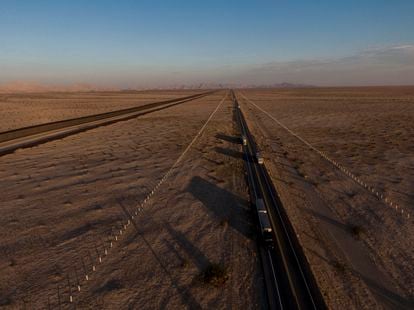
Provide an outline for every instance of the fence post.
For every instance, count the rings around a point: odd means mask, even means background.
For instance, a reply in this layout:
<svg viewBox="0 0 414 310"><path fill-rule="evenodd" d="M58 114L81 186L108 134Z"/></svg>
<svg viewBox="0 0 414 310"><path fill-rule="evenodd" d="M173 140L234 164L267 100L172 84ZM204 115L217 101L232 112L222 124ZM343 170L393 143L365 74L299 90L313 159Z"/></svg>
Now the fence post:
<svg viewBox="0 0 414 310"><path fill-rule="evenodd" d="M76 266L75 265L74 271L75 269L75 277L77 285L77 288L80 293L81 288L79 279Z"/></svg>
<svg viewBox="0 0 414 310"><path fill-rule="evenodd" d="M73 301L72 291L72 287L71 285L69 273L67 275L67 279L69 291L69 302L72 303Z"/></svg>
<svg viewBox="0 0 414 310"><path fill-rule="evenodd" d="M58 300L58 308L61 309L61 300L60 291L60 287L58 284L57 288Z"/></svg>
<svg viewBox="0 0 414 310"><path fill-rule="evenodd" d="M81 257L82 265L84 270L85 278L88 282L89 278L88 276L86 267L83 257Z"/></svg>
<svg viewBox="0 0 414 310"><path fill-rule="evenodd" d="M88 253L91 265L92 265L92 271L96 271L96 268L94 263L93 260L92 256L90 251L88 249Z"/></svg>
<svg viewBox="0 0 414 310"><path fill-rule="evenodd" d="M95 250L98 256L98 259L99 263L102 263L102 258L100 254L99 253L98 248L96 244L96 240L94 243L95 247Z"/></svg>

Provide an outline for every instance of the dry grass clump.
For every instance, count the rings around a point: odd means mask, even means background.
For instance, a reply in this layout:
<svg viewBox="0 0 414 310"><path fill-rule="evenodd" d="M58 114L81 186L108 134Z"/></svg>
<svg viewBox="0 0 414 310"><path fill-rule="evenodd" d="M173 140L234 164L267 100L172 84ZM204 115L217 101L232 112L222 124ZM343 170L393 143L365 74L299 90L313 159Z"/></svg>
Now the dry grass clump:
<svg viewBox="0 0 414 310"><path fill-rule="evenodd" d="M17 262L15 258L10 258L9 265L9 266L13 267L16 266Z"/></svg>
<svg viewBox="0 0 414 310"><path fill-rule="evenodd" d="M181 263L181 268L188 268L189 264L189 261L187 259L183 259Z"/></svg>
<svg viewBox="0 0 414 310"><path fill-rule="evenodd" d="M201 279L203 283L212 285L216 287L218 287L224 284L228 279L228 272L226 267L221 264L214 263L210 263L201 274Z"/></svg>
<svg viewBox="0 0 414 310"><path fill-rule="evenodd" d="M220 226L227 227L229 223L229 219L227 218L225 218L220 221Z"/></svg>
<svg viewBox="0 0 414 310"><path fill-rule="evenodd" d="M1 297L0 295L0 306L8 306L12 305L13 301L12 301L11 297L7 296Z"/></svg>
<svg viewBox="0 0 414 310"><path fill-rule="evenodd" d="M300 176L302 178L306 178L307 175L301 170L299 166L297 166L297 169L295 166L296 171L299 177Z"/></svg>
<svg viewBox="0 0 414 310"><path fill-rule="evenodd" d="M357 193L356 192L351 190L352 191L346 191L346 195L350 198L353 198Z"/></svg>
<svg viewBox="0 0 414 310"><path fill-rule="evenodd" d="M349 228L351 233L354 238L358 240L360 239L362 235L365 231L363 227L359 225L350 225Z"/></svg>
<svg viewBox="0 0 414 310"><path fill-rule="evenodd" d="M334 261L333 264L333 268L334 266L335 270L342 274L345 273L346 269L346 265L343 263L338 261Z"/></svg>
<svg viewBox="0 0 414 310"><path fill-rule="evenodd" d="M99 292L108 292L121 289L124 287L122 283L119 279L110 279L101 287L96 291Z"/></svg>

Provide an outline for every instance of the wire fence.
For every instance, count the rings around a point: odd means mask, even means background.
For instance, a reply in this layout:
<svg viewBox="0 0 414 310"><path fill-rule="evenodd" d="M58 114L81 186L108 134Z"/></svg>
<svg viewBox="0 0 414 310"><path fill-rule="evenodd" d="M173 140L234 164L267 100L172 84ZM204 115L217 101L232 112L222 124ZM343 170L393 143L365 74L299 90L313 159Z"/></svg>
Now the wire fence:
<svg viewBox="0 0 414 310"><path fill-rule="evenodd" d="M326 160L339 170L345 175L364 188L373 195L377 197L381 201L396 211L401 217L406 219L410 219L410 214L409 210L401 206L388 197L383 193L379 190L368 184L360 178L354 174L344 166L337 161L331 158L324 152L318 149L310 143L296 133L291 130L272 115L268 112L256 104L251 100L241 93L241 95L246 101L265 114L283 128L311 149L317 153Z"/></svg>
<svg viewBox="0 0 414 310"><path fill-rule="evenodd" d="M55 287L45 292L46 298L46 309L75 309L78 301L76 298L85 288L88 282L92 281L93 274L99 270L99 266L128 232L132 222L144 209L154 197L156 193L169 177L174 173L185 156L204 131L207 126L222 104L228 96L228 91L210 115L206 121L188 145L169 169L163 176L152 188L141 202L129 210L124 209L126 215L125 219L114 224L106 235L91 237L87 241L87 250L77 254L77 261L71 263L70 271L65 274L62 281L58 282ZM38 304L31 300L29 293L27 297L22 299L20 306L24 309L32 309Z"/></svg>

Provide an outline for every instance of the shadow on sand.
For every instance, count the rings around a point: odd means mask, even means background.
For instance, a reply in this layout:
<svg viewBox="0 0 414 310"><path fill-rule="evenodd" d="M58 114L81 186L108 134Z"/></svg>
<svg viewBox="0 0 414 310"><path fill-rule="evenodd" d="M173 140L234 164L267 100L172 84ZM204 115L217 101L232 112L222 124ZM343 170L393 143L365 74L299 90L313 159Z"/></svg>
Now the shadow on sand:
<svg viewBox="0 0 414 310"><path fill-rule="evenodd" d="M226 222L233 228L248 238L252 238L252 224L249 220L249 211L250 213L249 203L244 199L200 177L197 176L192 178L186 190L191 193L196 198L203 203L203 204L212 216L222 223Z"/></svg>
<svg viewBox="0 0 414 310"><path fill-rule="evenodd" d="M385 287L376 281L368 277L363 275L359 272L351 267L345 270L348 270L355 276L363 280L364 283L368 286L370 290L376 297L379 300L387 307L391 309L414 309L414 299L410 298L409 299L405 298ZM327 258L318 253L312 249L308 248L307 250L327 263L333 267L338 269L338 263L335 261Z"/></svg>
<svg viewBox="0 0 414 310"><path fill-rule="evenodd" d="M164 223L165 227L174 240L186 254L193 262L200 272L204 270L210 263L209 259L205 256L203 252L197 247L182 233L176 230L168 223ZM182 262L185 262L185 260L171 244L169 244L169 249L174 249L173 251Z"/></svg>
<svg viewBox="0 0 414 310"><path fill-rule="evenodd" d="M335 226L339 228L347 233L350 233L350 227L347 225L329 217L319 213L313 210L306 208L299 208L303 211L318 219L323 221L333 226Z"/></svg>
<svg viewBox="0 0 414 310"><path fill-rule="evenodd" d="M199 304L191 294L188 288L180 286L178 282L175 278L169 271L165 263L163 262L162 257L160 257L152 246L150 242L146 239L144 235L134 220L131 220L131 224L132 223L136 232L132 238L135 239L140 236L144 243L151 252L154 257L157 261L163 271L165 275L167 275L170 280L173 287L176 288L179 293L181 299L183 303L187 305L189 309L202 309L201 305ZM118 204L127 218L131 219L131 215L127 209L123 204L121 200L117 199Z"/></svg>
<svg viewBox="0 0 414 310"><path fill-rule="evenodd" d="M243 159L244 155L242 152L230 149L219 147L215 147L214 150L218 153L228 156L238 159Z"/></svg>
<svg viewBox="0 0 414 310"><path fill-rule="evenodd" d="M215 137L221 140L229 142L235 144L241 144L241 141L240 137L235 136L231 136L221 133L217 133Z"/></svg>

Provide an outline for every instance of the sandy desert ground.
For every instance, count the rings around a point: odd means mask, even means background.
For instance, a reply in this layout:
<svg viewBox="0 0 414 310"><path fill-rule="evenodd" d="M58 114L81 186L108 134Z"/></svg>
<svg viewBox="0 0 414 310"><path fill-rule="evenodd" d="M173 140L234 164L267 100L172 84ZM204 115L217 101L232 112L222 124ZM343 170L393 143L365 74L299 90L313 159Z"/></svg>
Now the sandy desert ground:
<svg viewBox="0 0 414 310"><path fill-rule="evenodd" d="M23 93L16 93L0 94L0 132L33 125L105 112L137 106L148 103L192 95L202 91L182 90L174 90L166 91L135 91L113 92L86 92L82 93L74 92Z"/></svg>
<svg viewBox="0 0 414 310"><path fill-rule="evenodd" d="M256 249L257 235L245 180L243 156L229 92L221 91L212 95L140 117L87 131L0 157L0 187L2 191L0 208L0 308L11 309L56 307L69 308L70 286L77 308L102 308L107 309L212 308L257 309L263 306L264 294L263 277ZM282 200L329 308L334 309L411 309L414 301L414 239L413 235L414 175L414 87L391 87L387 88L352 88L240 90L236 93L251 130L265 157L265 163ZM63 93L2 95L0 103L1 131L44 122L91 114L193 94L196 90L128 93ZM280 125L278 121L399 206L395 209L357 183ZM215 282L206 276L210 266L218 266L223 275ZM137 206L143 209L127 224ZM201 134L197 135L213 112L213 116ZM77 291L78 280L82 291Z"/></svg>
<svg viewBox="0 0 414 310"><path fill-rule="evenodd" d="M413 224L414 186L414 87L385 87L381 88L346 88L266 90L245 90L237 93L251 128L264 153L267 167L283 201L330 309L386 308L411 309L414 305L414 228ZM348 169L355 176L367 183L396 204L399 208L392 207L358 184L277 123L274 118L322 152ZM260 109L270 114L273 119Z"/></svg>
<svg viewBox="0 0 414 310"><path fill-rule="evenodd" d="M69 308L69 281L73 291L74 301L80 308L96 307L108 309L207 308L259 308L263 297L261 269L256 254L255 230L252 223L239 145L236 141L237 130L232 121L232 104L228 92L222 91L213 95L141 117L98 128L0 157L0 185L3 193L0 205L0 252L0 287L1 307L12 308L32 307L37 310L50 304L53 310L60 302L63 308ZM153 189L183 152L221 101L221 105L211 120L166 181L162 184L131 224L119 235L128 217ZM215 263L224 271L220 281L226 280L224 284L215 283L205 277L205 270ZM80 280L82 291L76 292L77 276ZM84 280L84 267L89 275L89 281ZM99 255L103 257L102 264L97 263ZM108 256L104 255L104 248L108 249ZM96 272L90 271L96 263ZM111 239L114 247L109 248Z"/></svg>

